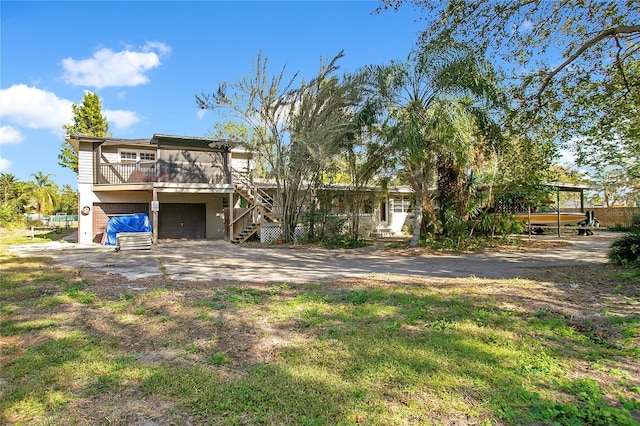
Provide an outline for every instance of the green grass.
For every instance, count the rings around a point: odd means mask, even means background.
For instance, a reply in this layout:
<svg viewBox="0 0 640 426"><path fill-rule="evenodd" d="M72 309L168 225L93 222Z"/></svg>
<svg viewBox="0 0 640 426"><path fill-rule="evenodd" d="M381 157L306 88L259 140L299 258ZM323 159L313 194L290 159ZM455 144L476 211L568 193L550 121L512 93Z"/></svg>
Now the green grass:
<svg viewBox="0 0 640 426"><path fill-rule="evenodd" d="M17 227L9 229L5 228L0 228L0 247L4 247L15 244L21 244L40 243L60 240L78 228L66 230L67 229L49 228L34 228L33 235L30 227Z"/></svg>
<svg viewBox="0 0 640 426"><path fill-rule="evenodd" d="M637 425L630 413L640 408L640 390L632 367L639 363L640 316L605 313L602 317L617 337L602 337L590 322L579 323L550 309L529 310L527 299L505 303L483 293L482 288L529 286L526 280L486 281L471 279L447 287L408 282L330 283L252 286L180 287L180 282L135 293L115 292L111 299L100 296L95 283L77 276L76 271L53 267L41 258L23 259L0 253L0 356L0 423L40 424L105 423L125 424L142 415L159 420L170 413L176 424L293 424L298 425L349 424L439 424L466 418L480 424L554 424ZM610 294L614 296L617 283L612 280ZM628 297L628 303L638 303L637 298Z"/></svg>

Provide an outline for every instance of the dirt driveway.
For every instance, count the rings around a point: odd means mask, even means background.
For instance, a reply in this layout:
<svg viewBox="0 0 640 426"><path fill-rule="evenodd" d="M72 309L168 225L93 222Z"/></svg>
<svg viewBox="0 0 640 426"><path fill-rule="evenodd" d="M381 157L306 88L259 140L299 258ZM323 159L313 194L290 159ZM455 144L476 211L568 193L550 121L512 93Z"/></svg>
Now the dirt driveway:
<svg viewBox="0 0 640 426"><path fill-rule="evenodd" d="M399 254L379 246L348 250L329 250L305 247L243 247L220 241L178 241L162 242L151 250L138 250L118 252L103 246L57 242L10 247L9 251L22 256L51 256L56 263L79 268L87 268L122 275L130 279L147 278L160 275L176 280L236 280L252 282L303 282L343 278L359 278L386 274L406 276L444 278L462 278L472 276L483 278L508 278L521 277L531 270L553 266L576 266L607 262L606 254L612 242L620 234L600 232L592 236L563 237L560 241L571 243L566 246L543 250L454 255L432 254ZM536 236L532 238L558 241L558 237Z"/></svg>

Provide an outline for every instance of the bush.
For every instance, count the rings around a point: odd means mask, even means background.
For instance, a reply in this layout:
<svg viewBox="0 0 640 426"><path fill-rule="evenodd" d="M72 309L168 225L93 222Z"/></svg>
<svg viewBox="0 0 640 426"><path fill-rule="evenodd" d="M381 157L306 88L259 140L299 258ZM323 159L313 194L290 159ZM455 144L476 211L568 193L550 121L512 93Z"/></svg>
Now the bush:
<svg viewBox="0 0 640 426"><path fill-rule="evenodd" d="M348 236L343 234L341 235L336 235L330 238L326 238L322 240L320 244L325 248L332 249L339 249L348 248L346 249L354 248L358 248L366 246L368 244L364 241L359 239L357 240L353 240Z"/></svg>
<svg viewBox="0 0 640 426"><path fill-rule="evenodd" d="M610 260L618 265L627 266L632 266L636 267L640 266L640 228L634 228L631 232L620 238L614 241L608 254Z"/></svg>

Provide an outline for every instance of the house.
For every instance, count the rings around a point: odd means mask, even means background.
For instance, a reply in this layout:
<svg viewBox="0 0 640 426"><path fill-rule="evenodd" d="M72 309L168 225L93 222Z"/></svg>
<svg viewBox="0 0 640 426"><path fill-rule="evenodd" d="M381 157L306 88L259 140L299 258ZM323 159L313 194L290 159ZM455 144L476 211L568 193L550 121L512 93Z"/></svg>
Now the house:
<svg viewBox="0 0 640 426"><path fill-rule="evenodd" d="M249 152L240 148L237 141L156 134L151 139L120 139L72 135L67 138L78 154L78 200L79 206L78 243L103 243L107 221L113 216L147 212L152 222L154 243L159 239L222 239L240 243L258 232L264 240L273 239L279 231L278 218L278 197L272 183L253 178L254 163ZM411 190L407 187L397 187L384 192L371 190L371 198L361 215L362 230L367 234L400 234L411 212ZM344 214L349 192L349 188L337 186L329 189L335 193L335 215Z"/></svg>

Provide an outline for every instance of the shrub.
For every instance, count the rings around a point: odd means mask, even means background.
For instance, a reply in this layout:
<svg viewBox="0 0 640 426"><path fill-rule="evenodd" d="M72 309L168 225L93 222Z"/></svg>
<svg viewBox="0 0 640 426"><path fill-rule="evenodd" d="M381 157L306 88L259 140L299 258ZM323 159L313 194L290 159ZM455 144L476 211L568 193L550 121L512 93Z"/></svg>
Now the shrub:
<svg viewBox="0 0 640 426"><path fill-rule="evenodd" d="M636 228L622 237L614 241L608 254L610 260L616 264L624 266L640 266L640 228Z"/></svg>

